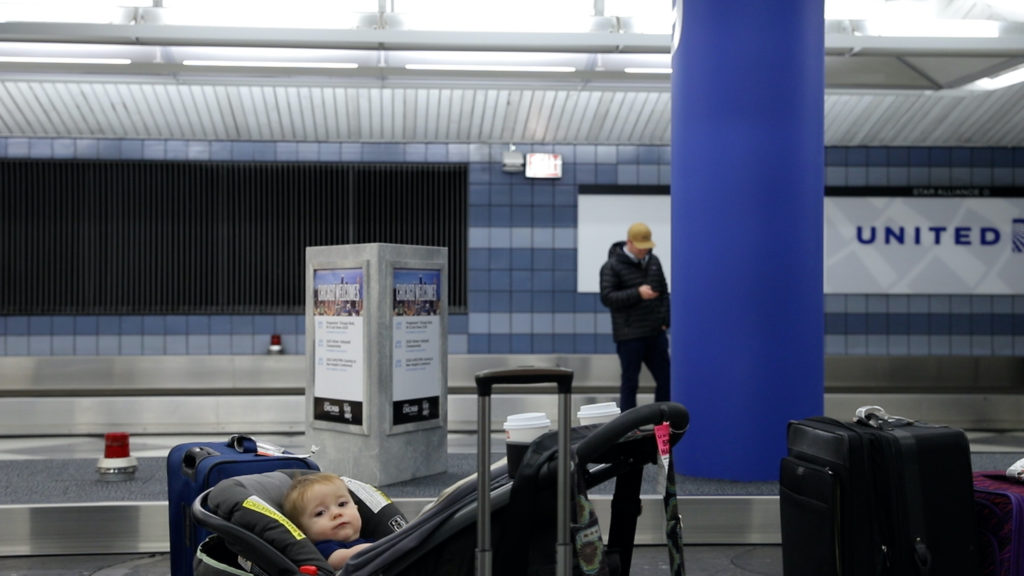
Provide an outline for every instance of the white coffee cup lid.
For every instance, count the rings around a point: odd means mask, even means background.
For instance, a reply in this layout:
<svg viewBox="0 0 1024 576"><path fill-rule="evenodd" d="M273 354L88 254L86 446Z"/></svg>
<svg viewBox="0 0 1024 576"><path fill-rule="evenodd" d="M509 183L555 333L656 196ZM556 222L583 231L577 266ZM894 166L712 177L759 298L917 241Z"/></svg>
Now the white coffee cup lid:
<svg viewBox="0 0 1024 576"><path fill-rule="evenodd" d="M577 418L599 418L619 414L620 410L615 402L607 402L603 403L593 404L582 406L577 414Z"/></svg>
<svg viewBox="0 0 1024 576"><path fill-rule="evenodd" d="M504 423L505 430L514 429L523 429L543 427L550 427L551 423L547 415L542 412L530 412L510 415Z"/></svg>

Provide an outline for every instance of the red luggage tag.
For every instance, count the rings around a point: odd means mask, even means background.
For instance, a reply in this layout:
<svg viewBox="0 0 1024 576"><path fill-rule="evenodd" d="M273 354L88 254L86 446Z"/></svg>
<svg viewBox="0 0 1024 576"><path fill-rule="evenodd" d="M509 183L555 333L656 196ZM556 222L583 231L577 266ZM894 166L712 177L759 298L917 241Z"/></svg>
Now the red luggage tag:
<svg viewBox="0 0 1024 576"><path fill-rule="evenodd" d="M670 438L671 428L669 422L664 422L654 427L655 435L658 447L658 451L661 458L664 469L668 474L670 455Z"/></svg>

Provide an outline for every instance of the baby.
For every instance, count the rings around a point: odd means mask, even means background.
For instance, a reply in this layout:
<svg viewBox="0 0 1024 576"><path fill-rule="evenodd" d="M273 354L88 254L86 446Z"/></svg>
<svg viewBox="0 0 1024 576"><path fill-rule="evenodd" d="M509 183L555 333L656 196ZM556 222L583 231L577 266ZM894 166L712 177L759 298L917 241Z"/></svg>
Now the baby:
<svg viewBox="0 0 1024 576"><path fill-rule="evenodd" d="M359 512L346 485L339 476L327 473L316 473L296 477L285 496L283 503L283 513L310 538L334 570L338 570L358 551L369 546L370 542L359 537L362 526Z"/></svg>

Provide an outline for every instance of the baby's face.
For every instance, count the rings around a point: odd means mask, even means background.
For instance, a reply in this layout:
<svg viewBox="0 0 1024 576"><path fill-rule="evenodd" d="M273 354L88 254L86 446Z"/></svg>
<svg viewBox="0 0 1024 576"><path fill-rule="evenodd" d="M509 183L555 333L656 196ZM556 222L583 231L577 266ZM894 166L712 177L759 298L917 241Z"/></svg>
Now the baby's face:
<svg viewBox="0 0 1024 576"><path fill-rule="evenodd" d="M357 508L344 484L340 481L335 484L313 486L308 495L306 511L300 522L302 530L315 542L330 540L348 542L358 538L361 530L361 519Z"/></svg>

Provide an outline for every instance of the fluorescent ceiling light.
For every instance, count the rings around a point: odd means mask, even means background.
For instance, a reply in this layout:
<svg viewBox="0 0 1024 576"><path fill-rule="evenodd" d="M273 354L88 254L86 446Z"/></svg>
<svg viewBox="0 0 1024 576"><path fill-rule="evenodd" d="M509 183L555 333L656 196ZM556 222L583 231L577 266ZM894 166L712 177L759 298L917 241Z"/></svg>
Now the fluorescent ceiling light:
<svg viewBox="0 0 1024 576"><path fill-rule="evenodd" d="M133 63L130 59L122 58L93 58L71 57L46 57L24 56L0 56L0 62L17 63L33 63L56 64L91 64L114 65L125 65Z"/></svg>
<svg viewBox="0 0 1024 576"><path fill-rule="evenodd" d="M330 69L353 69L358 68L358 64L346 62L313 62L291 61L261 61L239 60L183 60L182 65L189 66L230 67L251 67L274 68L307 68Z"/></svg>
<svg viewBox="0 0 1024 576"><path fill-rule="evenodd" d="M409 70L442 71L484 71L507 72L537 72L560 73L571 73L576 71L576 68L572 66L551 66L529 65L495 65L473 64L408 64L404 67Z"/></svg>
<svg viewBox="0 0 1024 576"><path fill-rule="evenodd" d="M671 74L672 70L671 68L655 67L626 67L623 72L630 74Z"/></svg>
<svg viewBox="0 0 1024 576"><path fill-rule="evenodd" d="M913 19L902 20L898 19L870 20L864 22L865 33L872 36L895 37L926 37L957 38L994 38L999 37L999 22L987 20Z"/></svg>
<svg viewBox="0 0 1024 576"><path fill-rule="evenodd" d="M992 76L980 79L969 85L969 87L985 90L995 90L1013 85L1024 81L1024 66L1021 66L1002 74Z"/></svg>

